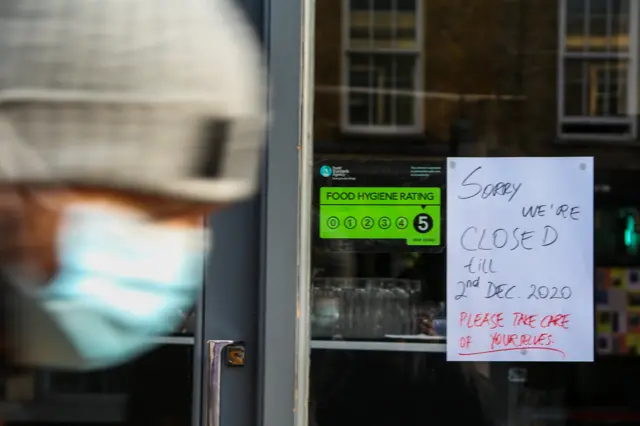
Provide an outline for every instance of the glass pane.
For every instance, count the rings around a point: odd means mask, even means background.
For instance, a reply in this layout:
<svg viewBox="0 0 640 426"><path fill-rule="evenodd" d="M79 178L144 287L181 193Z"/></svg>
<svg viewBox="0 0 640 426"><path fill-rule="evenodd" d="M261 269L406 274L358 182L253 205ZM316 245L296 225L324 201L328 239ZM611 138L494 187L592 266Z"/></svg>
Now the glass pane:
<svg viewBox="0 0 640 426"><path fill-rule="evenodd" d="M587 16L585 8L586 4L583 0L566 0L566 28L565 41L567 50L578 50L580 51L586 48L587 40L584 36L588 34L587 20Z"/></svg>
<svg viewBox="0 0 640 426"><path fill-rule="evenodd" d="M628 105L637 105L635 56L629 57L629 33L640 17L631 15L629 0L565 0L567 21L562 23L557 2L497 1L478 5L441 1L372 1L365 20L354 7L346 17L339 1L317 0L315 54L317 92L314 98L314 136L312 262L310 331L312 338L309 420L311 426L408 426L468 424L486 426L582 426L608 424L640 425L639 391L635 373L640 371L640 321L635 294L640 287L640 151L628 147L640 144ZM393 213L385 207L337 202L329 215L321 198L356 188L381 205L392 203L388 189L414 191L437 188L447 197L446 157L583 156L596 157L595 207L595 287L597 310L595 330L595 363L446 362L447 314L447 248L442 244L446 229L446 207L426 198L415 213ZM354 48L353 33L334 37L337 19L352 23L360 18L367 43ZM418 247L399 235L406 229L421 230L431 245ZM492 271L490 254L484 264L478 259L478 271ZM567 54L557 44L559 32L565 30ZM440 221L429 214L431 208L442 209ZM343 36L353 41L345 50ZM480 221L482 212L468 212Z"/></svg>
<svg viewBox="0 0 640 426"><path fill-rule="evenodd" d="M611 21L611 10L609 10L610 2L609 0L590 0L588 12L589 18L589 32L592 37L605 37L610 33L610 29L609 25Z"/></svg>
<svg viewBox="0 0 640 426"><path fill-rule="evenodd" d="M389 92L379 92L374 95L375 104L374 102L374 119L372 124L380 126L389 126L393 124L391 118L393 113L392 96Z"/></svg>
<svg viewBox="0 0 640 426"><path fill-rule="evenodd" d="M394 89L396 86L396 81L402 76L404 77L407 73L412 71L411 63L402 62L398 56L381 54L373 56L374 64L373 64L378 76L376 83L377 89ZM409 87L413 87L411 79Z"/></svg>
<svg viewBox="0 0 640 426"><path fill-rule="evenodd" d="M345 0L350 2L350 8L353 10L362 11L366 11L370 10L371 6L373 0Z"/></svg>
<svg viewBox="0 0 640 426"><path fill-rule="evenodd" d="M569 60L565 62L565 114L569 116L580 116L587 115L587 110L586 95L587 91L586 86L585 65L583 61L575 60Z"/></svg>
<svg viewBox="0 0 640 426"><path fill-rule="evenodd" d="M413 98L416 83L415 78L416 57L412 55L396 55L383 53L385 54L350 54L349 71L349 123L356 125L368 124L374 126L411 125L416 122L414 110L405 108L406 100L399 102L395 99L401 95L405 97ZM398 104L402 104L402 111L397 111Z"/></svg>
<svg viewBox="0 0 640 426"><path fill-rule="evenodd" d="M397 89L407 89L411 90L415 89L417 83L416 80L416 74L417 58L412 55L400 55L395 57L394 58L394 64L392 85Z"/></svg>
<svg viewBox="0 0 640 426"><path fill-rule="evenodd" d="M629 50L630 27L629 0L612 0L611 12L612 16L612 38L611 42L612 50Z"/></svg>
<svg viewBox="0 0 640 426"><path fill-rule="evenodd" d="M374 29L372 25L373 19L373 15L371 11L367 9L363 10L352 10L349 17L350 21L349 31L350 33L350 47L355 49L359 48L368 49L372 44ZM330 19L334 19L332 16Z"/></svg>
<svg viewBox="0 0 640 426"><path fill-rule="evenodd" d="M394 46L395 14L392 10L376 10L373 16L374 39L373 43L375 48L391 48Z"/></svg>
<svg viewBox="0 0 640 426"><path fill-rule="evenodd" d="M577 15L573 16L567 16L567 39L571 39L573 37L582 37L585 32L585 15ZM568 46L572 46L576 43L569 42Z"/></svg>
<svg viewBox="0 0 640 426"><path fill-rule="evenodd" d="M629 5L628 0L593 0L588 2L583 2L582 6L569 2L566 17L566 45L568 50L610 51L629 50Z"/></svg>
<svg viewBox="0 0 640 426"><path fill-rule="evenodd" d="M608 0L605 2L591 2L590 19L590 29L589 50L627 50L629 46L628 6L619 1Z"/></svg>
<svg viewBox="0 0 640 426"><path fill-rule="evenodd" d="M358 54L351 54L349 57L349 87L356 87L371 88L374 84L374 74L372 65L373 61L372 55Z"/></svg>
<svg viewBox="0 0 640 426"><path fill-rule="evenodd" d="M395 12L393 9L391 0L374 0L373 8L374 46L380 48L389 47L393 47L393 42L395 22Z"/></svg>
<svg viewBox="0 0 640 426"><path fill-rule="evenodd" d="M395 119L395 123L400 126L410 126L415 124L415 106L416 99L413 95L409 96L399 95L395 97L395 111L396 115Z"/></svg>
<svg viewBox="0 0 640 426"><path fill-rule="evenodd" d="M412 12L398 11L395 16L395 40L394 38L395 47L399 49L404 49L408 50L417 48L416 17L415 13Z"/></svg>
<svg viewBox="0 0 640 426"><path fill-rule="evenodd" d="M350 47L356 49L390 49L394 48L405 49L416 49L416 35L415 26L416 18L414 2L398 2L394 0L371 0L370 3L359 2L350 4L349 17Z"/></svg>
<svg viewBox="0 0 640 426"><path fill-rule="evenodd" d="M351 54L349 57L349 88L354 88L358 90L350 90L348 97L348 121L354 125L368 125L373 119L373 114L374 108L372 90L374 90L376 81L376 75L371 55L357 54Z"/></svg>
<svg viewBox="0 0 640 426"><path fill-rule="evenodd" d="M393 1L391 0L373 0L373 7L376 12L388 11L389 12L393 11Z"/></svg>
<svg viewBox="0 0 640 426"><path fill-rule="evenodd" d="M627 95L628 91L627 62L568 60L565 64L565 114L572 116L586 116L619 117L627 114Z"/></svg>
<svg viewBox="0 0 640 426"><path fill-rule="evenodd" d="M572 17L580 15L580 16L584 15L587 3L585 0L566 0L566 11L567 17Z"/></svg>
<svg viewBox="0 0 640 426"><path fill-rule="evenodd" d="M371 97L368 93L357 93L351 92L349 95L349 123L356 125L368 125L372 120L373 103Z"/></svg>
<svg viewBox="0 0 640 426"><path fill-rule="evenodd" d="M419 0L395 0L395 2L397 10L404 12L411 12L415 13L417 9L417 1Z"/></svg>
<svg viewBox="0 0 640 426"><path fill-rule="evenodd" d="M611 0L589 0L584 3L589 5L588 10L591 15L606 15L609 11L611 4Z"/></svg>
<svg viewBox="0 0 640 426"><path fill-rule="evenodd" d="M594 116L613 117L626 115L626 93L628 90L626 64L622 63L606 62L594 62L587 63L588 75L588 84L590 101L589 114Z"/></svg>

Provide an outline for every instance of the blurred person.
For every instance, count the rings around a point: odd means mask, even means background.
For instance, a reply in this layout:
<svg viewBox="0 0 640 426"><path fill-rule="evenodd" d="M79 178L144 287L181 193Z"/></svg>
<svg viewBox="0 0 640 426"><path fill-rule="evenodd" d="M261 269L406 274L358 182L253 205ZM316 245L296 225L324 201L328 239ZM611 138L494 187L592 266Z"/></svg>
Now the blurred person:
<svg viewBox="0 0 640 426"><path fill-rule="evenodd" d="M265 119L264 82L258 44L240 10L229 0L0 0L0 227L3 232L0 264L5 290L2 349L7 362L26 366L83 370L109 367L130 361L152 348L149 336L171 333L182 319L178 312L191 308L203 276L206 237L203 231L204 216L255 194Z"/></svg>

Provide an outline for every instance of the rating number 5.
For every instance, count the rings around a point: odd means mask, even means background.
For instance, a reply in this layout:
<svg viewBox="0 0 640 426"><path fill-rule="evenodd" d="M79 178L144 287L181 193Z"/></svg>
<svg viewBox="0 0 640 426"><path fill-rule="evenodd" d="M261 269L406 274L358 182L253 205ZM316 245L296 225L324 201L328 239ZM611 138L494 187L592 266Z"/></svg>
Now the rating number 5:
<svg viewBox="0 0 640 426"><path fill-rule="evenodd" d="M431 216L425 213L420 213L414 218L413 225L415 230L420 233L428 233L432 229L433 225L433 220Z"/></svg>

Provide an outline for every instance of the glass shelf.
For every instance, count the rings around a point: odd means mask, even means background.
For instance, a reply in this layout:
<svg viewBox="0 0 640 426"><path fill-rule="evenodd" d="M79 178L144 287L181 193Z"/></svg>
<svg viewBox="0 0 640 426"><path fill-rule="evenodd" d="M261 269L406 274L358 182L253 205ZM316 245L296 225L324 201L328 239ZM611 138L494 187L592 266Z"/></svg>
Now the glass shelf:
<svg viewBox="0 0 640 426"><path fill-rule="evenodd" d="M162 336L158 337L152 339L152 342L163 345L193 345L196 339L192 336Z"/></svg>
<svg viewBox="0 0 640 426"><path fill-rule="evenodd" d="M446 353L446 343L430 343L408 342L381 342L335 341L312 340L310 345L311 349L342 350L369 351L407 352L421 352Z"/></svg>

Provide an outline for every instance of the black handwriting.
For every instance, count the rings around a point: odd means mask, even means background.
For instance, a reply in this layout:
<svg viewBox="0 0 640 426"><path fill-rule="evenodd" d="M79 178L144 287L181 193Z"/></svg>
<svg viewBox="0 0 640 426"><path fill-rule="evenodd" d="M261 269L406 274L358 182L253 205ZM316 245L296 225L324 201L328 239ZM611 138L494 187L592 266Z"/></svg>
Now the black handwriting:
<svg viewBox="0 0 640 426"><path fill-rule="evenodd" d="M475 192L466 196L458 196L459 199L470 199L480 194L482 199L486 199L490 197L503 196L509 196L508 201L512 200L522 186L522 183L501 182L491 183L484 185L477 183L467 181L483 167L479 166L466 176L463 180L461 184L464 187L475 188Z"/></svg>

